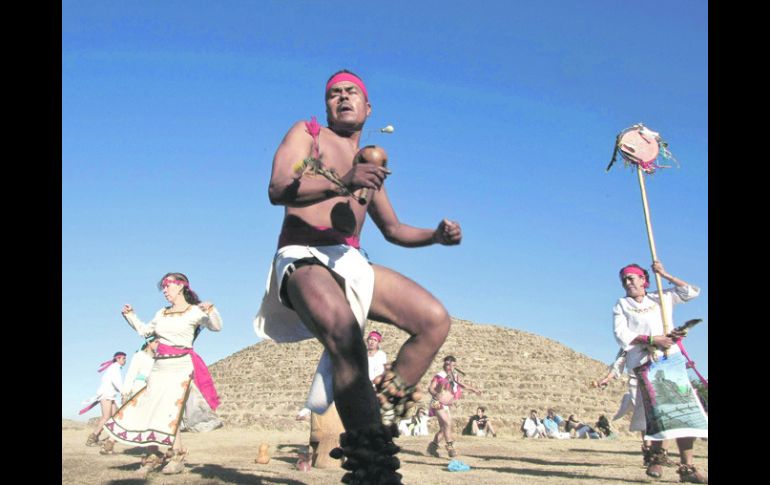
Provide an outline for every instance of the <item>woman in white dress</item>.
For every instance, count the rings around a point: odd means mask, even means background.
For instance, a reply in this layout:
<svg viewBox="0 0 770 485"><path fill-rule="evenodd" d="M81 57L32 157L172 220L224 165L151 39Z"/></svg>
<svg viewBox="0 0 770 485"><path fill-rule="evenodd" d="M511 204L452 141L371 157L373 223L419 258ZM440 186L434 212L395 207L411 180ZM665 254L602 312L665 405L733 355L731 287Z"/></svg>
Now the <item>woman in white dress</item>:
<svg viewBox="0 0 770 485"><path fill-rule="evenodd" d="M144 475L163 466L163 473L169 474L182 472L187 451L182 445L180 436L183 416L189 421L191 413L185 409L192 401L205 402L213 412L220 403L206 365L193 349L193 342L203 328L218 332L223 325L219 313L211 302L202 302L191 288L188 278L183 273L166 273L158 285L170 306L160 309L149 323L143 323L128 304L123 306L122 313L129 324L144 338L154 334L158 343L155 356L155 363L146 379L147 386L131 397L104 425L113 440L127 445L149 447L148 453L143 459L139 474ZM170 447L164 456L159 455L158 445Z"/></svg>

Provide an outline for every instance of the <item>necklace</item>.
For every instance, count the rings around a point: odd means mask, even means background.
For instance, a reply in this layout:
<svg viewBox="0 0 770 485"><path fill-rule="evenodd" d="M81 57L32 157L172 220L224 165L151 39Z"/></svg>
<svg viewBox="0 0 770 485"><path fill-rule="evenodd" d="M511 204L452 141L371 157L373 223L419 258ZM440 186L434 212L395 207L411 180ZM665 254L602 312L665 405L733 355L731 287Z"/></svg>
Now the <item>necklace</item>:
<svg viewBox="0 0 770 485"><path fill-rule="evenodd" d="M173 308L164 310L164 314L179 314L184 313L193 305L189 305L188 303L188 306L182 310L173 310Z"/></svg>

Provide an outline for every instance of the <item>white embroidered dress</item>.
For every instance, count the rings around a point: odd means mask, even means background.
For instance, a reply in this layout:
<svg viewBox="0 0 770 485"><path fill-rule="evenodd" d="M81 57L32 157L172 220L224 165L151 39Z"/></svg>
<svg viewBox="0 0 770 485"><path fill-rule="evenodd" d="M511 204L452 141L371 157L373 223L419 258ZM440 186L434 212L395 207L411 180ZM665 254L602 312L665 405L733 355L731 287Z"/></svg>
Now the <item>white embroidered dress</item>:
<svg viewBox="0 0 770 485"><path fill-rule="evenodd" d="M155 364L146 379L147 386L130 398L104 426L111 438L130 446L173 445L177 429L181 425L186 405L190 396L195 395L201 399L193 399L198 403L204 400L192 379L193 365L191 356L186 354L163 357L156 357ZM184 312L171 312L165 308L158 311L155 316L148 324L144 324L134 312L127 314L126 319L142 338L155 334L161 344L177 347L191 348L199 327L218 332L222 327L221 317L214 306L208 314L195 305L191 305Z"/></svg>

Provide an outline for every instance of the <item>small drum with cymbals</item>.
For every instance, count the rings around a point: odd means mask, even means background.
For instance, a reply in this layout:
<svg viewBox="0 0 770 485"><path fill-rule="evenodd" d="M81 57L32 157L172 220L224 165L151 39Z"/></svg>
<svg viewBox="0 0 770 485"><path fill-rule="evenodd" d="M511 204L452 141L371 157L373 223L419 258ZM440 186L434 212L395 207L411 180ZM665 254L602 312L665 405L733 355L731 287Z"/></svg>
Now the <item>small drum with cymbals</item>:
<svg viewBox="0 0 770 485"><path fill-rule="evenodd" d="M616 160L618 154L620 154L626 164L633 164L638 166L647 173L653 173L656 168L669 168L655 163L662 151L663 158L675 160L668 149L668 145L661 137L659 133L652 130L640 123L639 123L624 130L617 136L612 158L606 170L608 172Z"/></svg>

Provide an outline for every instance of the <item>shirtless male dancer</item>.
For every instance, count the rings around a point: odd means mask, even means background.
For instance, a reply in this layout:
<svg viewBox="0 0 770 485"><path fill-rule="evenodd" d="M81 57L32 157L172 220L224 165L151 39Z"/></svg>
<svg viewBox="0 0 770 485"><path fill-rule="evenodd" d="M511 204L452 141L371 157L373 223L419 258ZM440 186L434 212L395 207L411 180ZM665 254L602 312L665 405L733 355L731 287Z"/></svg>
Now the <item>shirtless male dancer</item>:
<svg viewBox="0 0 770 485"><path fill-rule="evenodd" d="M383 184L390 170L373 163L354 163L363 127L372 110L365 85L359 76L343 69L331 76L326 84L325 97L328 127L321 127L313 117L311 122L299 121L291 127L275 153L269 189L270 203L286 207L283 225L262 305L254 323L257 334L282 343L316 337L325 348L316 378L323 374L324 359L328 363L329 387L345 430L335 457L346 456L343 468L351 471L342 478L345 483L400 484L399 462L395 455L399 449L392 441L394 427L390 425L404 410L402 404L410 397L448 335L450 324L448 312L436 298L416 283L391 269L369 262L359 249L359 237L367 212L388 241L404 247L419 247L433 244L458 245L462 237L460 225L444 218L435 229L413 227L399 221ZM369 380L367 350L362 336L367 317L392 324L411 335L375 390ZM370 195L365 203L357 200L364 192Z"/></svg>

